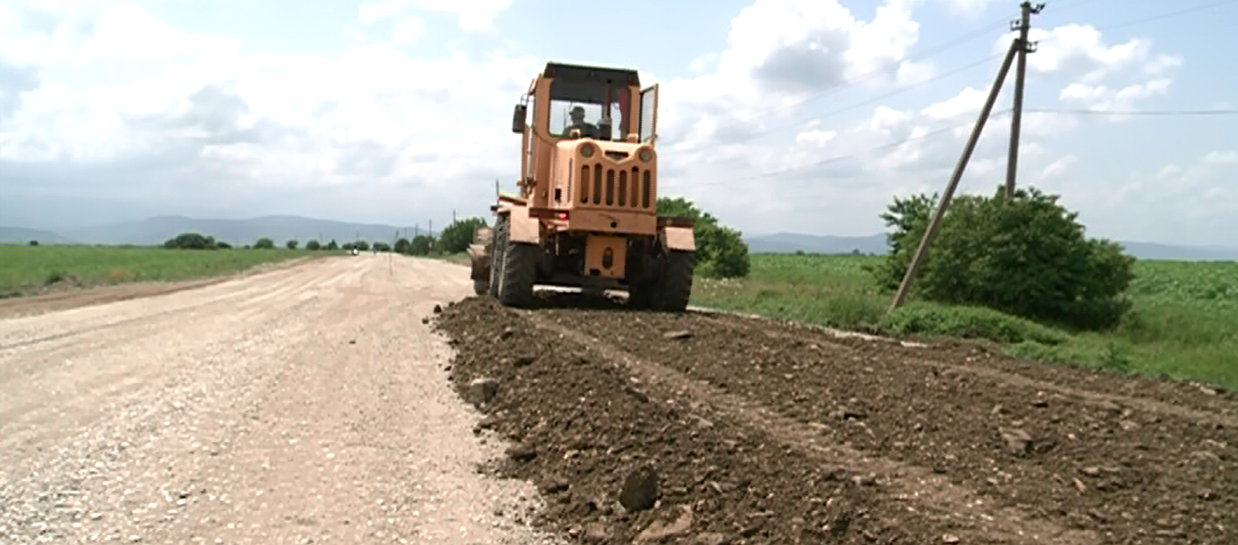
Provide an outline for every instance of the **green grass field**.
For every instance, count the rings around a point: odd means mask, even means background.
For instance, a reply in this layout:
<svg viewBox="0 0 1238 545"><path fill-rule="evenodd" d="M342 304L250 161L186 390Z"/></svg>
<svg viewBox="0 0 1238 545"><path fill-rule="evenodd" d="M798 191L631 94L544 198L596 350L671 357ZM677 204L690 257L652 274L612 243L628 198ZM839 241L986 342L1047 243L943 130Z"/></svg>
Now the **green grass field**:
<svg viewBox="0 0 1238 545"><path fill-rule="evenodd" d="M14 296L61 282L68 282L85 286L109 285L131 282L188 280L223 275L242 271L261 264L333 253L280 249L173 250L156 247L57 246L16 246L0 245L0 296Z"/></svg>
<svg viewBox="0 0 1238 545"><path fill-rule="evenodd" d="M692 304L815 323L849 329L890 334L935 334L1000 340L1008 353L1054 363L1107 368L1113 370L1165 374L1238 388L1238 262L1139 261L1136 267L1136 278L1129 291L1135 308L1124 324L1111 333L1071 333L994 312L912 302L892 318L884 315L892 295L877 289L863 266L883 258L847 256L758 255L753 255L751 276L742 280L697 279Z"/></svg>

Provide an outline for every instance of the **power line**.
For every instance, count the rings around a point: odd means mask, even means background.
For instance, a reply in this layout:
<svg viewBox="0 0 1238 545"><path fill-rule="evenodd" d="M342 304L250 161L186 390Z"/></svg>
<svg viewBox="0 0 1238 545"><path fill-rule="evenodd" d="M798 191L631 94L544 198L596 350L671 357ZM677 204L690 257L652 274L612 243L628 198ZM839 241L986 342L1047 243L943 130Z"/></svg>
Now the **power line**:
<svg viewBox="0 0 1238 545"><path fill-rule="evenodd" d="M913 141L920 140L942 134L974 123L974 121L966 121L937 129L895 141L888 142L880 145L845 155L832 157L806 164L777 170L763 172L753 175L740 178L710 182L693 183L693 186L706 186L723 185L750 181L823 166L851 159L874 152L894 148ZM1008 108L991 113L991 117L996 117L1013 111Z"/></svg>
<svg viewBox="0 0 1238 545"><path fill-rule="evenodd" d="M1125 110L1082 109L1044 108L1026 108L1024 111L1042 113L1087 115L1119 115L1142 116L1196 116L1219 115L1238 115L1238 109L1185 110Z"/></svg>
<svg viewBox="0 0 1238 545"><path fill-rule="evenodd" d="M742 138L728 142L730 144L745 142L776 132L810 123L881 101L886 99L929 84L980 66L991 60L1001 56L1001 54L994 54L955 69L916 83L904 86L871 99L864 101L805 120L801 120L756 132ZM715 132L719 129L715 128Z"/></svg>
<svg viewBox="0 0 1238 545"><path fill-rule="evenodd" d="M983 36L992 31L994 26L999 26L1005 22L1004 18L980 26L973 30L960 36L928 49L911 58L895 60L877 68L861 74L855 80L833 84L794 103L777 105L759 109L746 116L716 127L715 131L744 123L755 121L761 115L776 111L795 108L822 98L836 91L852 87L861 82L866 81L897 67L903 62L921 62L933 56Z"/></svg>
<svg viewBox="0 0 1238 545"><path fill-rule="evenodd" d="M1101 27L1096 30L1109 30L1144 23L1208 9L1234 3L1238 0L1222 0L1220 1L1160 14L1145 18L1125 22Z"/></svg>

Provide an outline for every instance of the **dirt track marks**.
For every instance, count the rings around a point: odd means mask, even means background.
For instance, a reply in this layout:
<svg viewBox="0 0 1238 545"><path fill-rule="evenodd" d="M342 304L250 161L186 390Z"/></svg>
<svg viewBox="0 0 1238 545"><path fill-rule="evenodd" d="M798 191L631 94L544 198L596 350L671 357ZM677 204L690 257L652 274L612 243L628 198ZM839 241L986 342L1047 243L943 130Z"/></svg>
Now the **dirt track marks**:
<svg viewBox="0 0 1238 545"><path fill-rule="evenodd" d="M948 479L929 470L866 454L843 444L834 444L825 424L811 425L796 421L741 396L727 393L703 381L694 379L668 367L640 358L599 337L575 330L559 322L531 313L524 315L535 324L579 342L601 357L623 365L641 379L661 388L667 397L685 399L708 405L726 418L768 435L787 447L807 455L828 468L843 470L854 475L871 477L896 500L910 504L907 508L941 520L966 542L982 543L1048 543L1066 545L1078 545L1103 543L1095 532L1064 528L1049 520L1039 519L1015 509L991 506L973 491L951 483Z"/></svg>
<svg viewBox="0 0 1238 545"><path fill-rule="evenodd" d="M624 351L758 404L806 425L823 425L836 439L869 456L930 469L998 504L1065 527L1096 530L1109 541L1123 543L1174 543L1186 535L1205 543L1225 543L1238 524L1238 429L1202 419L1186 418L1120 406L1089 403L1021 381L991 379L961 369L923 364L926 353L947 362L960 361L974 367L992 366L1006 374L1024 364L1039 382L1120 390L1131 378L987 357L971 346L943 346L911 350L893 343L831 338L828 344L813 334L771 342L767 331L795 333L798 329L767 321L747 321L747 329L727 326L731 318L593 310L575 311L551 309L541 315L563 319L571 328L621 347ZM1187 407L1201 394L1193 386L1178 386L1180 398ZM664 331L689 330L694 336L676 342L662 338ZM1208 403L1235 406L1228 395L1208 396ZM1174 389L1164 386L1157 393L1162 404ZM1006 434L1027 436L1012 448Z"/></svg>
<svg viewBox="0 0 1238 545"><path fill-rule="evenodd" d="M907 346L890 342L886 350L899 354L905 363L968 373L991 382L1004 382L1021 388L1061 394L1086 405L1106 410L1120 410L1127 407L1146 412L1234 428L1238 428L1238 398L1229 394L1210 392L1202 387L1170 383L1146 377L1137 377L1083 376L1077 383L1096 385L1100 382L1101 391L1069 386L1055 382L1026 376L1047 374L1044 364L1004 360L992 352L973 347L961 347L956 343L919 346ZM703 316L716 317L711 324L732 329L758 332L779 343L802 342L810 338L819 345L825 344L837 349L860 354L872 352L872 342L852 337L834 335L828 330L780 323L782 329L763 328L760 321L735 319L730 316L702 313ZM1112 392L1119 391L1136 391L1140 385L1157 388L1148 397ZM954 357L942 356L943 348ZM1126 381L1121 387L1111 384ZM1175 399L1174 403L1163 401L1167 398Z"/></svg>

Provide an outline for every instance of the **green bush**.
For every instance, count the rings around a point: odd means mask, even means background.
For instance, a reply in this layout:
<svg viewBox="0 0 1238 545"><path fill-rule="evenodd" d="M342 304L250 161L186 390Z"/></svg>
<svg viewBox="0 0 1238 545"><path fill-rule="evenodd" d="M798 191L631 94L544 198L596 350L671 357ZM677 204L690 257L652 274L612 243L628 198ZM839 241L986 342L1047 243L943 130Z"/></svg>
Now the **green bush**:
<svg viewBox="0 0 1238 545"><path fill-rule="evenodd" d="M472 217L455 221L442 230L439 236L438 250L447 254L464 252L472 242L475 227L487 225L485 220L479 217Z"/></svg>
<svg viewBox="0 0 1238 545"><path fill-rule="evenodd" d="M423 256L429 254L432 247L433 239L427 235L416 235L410 243L410 253L413 255Z"/></svg>
<svg viewBox="0 0 1238 545"><path fill-rule="evenodd" d="M39 244L40 243L36 240L30 240L28 244L30 246L38 246Z"/></svg>
<svg viewBox="0 0 1238 545"><path fill-rule="evenodd" d="M290 250L296 250L299 245L299 241L295 239L291 239L286 242L286 247Z"/></svg>
<svg viewBox="0 0 1238 545"><path fill-rule="evenodd" d="M334 251L339 249L340 248L337 242L333 239L326 245L326 249L329 250Z"/></svg>
<svg viewBox="0 0 1238 545"><path fill-rule="evenodd" d="M368 251L370 247L368 242L363 240L359 240L354 243L353 246L355 248L359 251Z"/></svg>
<svg viewBox="0 0 1238 545"><path fill-rule="evenodd" d="M984 307L946 306L929 303L913 303L901 307L883 318L879 325L881 331L900 336L914 334L929 336L945 336L974 339L986 339L1004 343L1018 343L1032 341L1046 345L1058 345L1067 341L1070 337L1065 333L1023 318L1017 317Z"/></svg>
<svg viewBox="0 0 1238 545"><path fill-rule="evenodd" d="M213 237L203 235L196 233L183 233L168 240L162 245L166 248L173 249L215 249L218 247L216 242Z"/></svg>
<svg viewBox="0 0 1238 545"><path fill-rule="evenodd" d="M1123 254L1123 247L1111 241L1085 238L1083 226L1076 221L1077 215L1058 204L1058 198L1029 187L1018 191L1013 199L1006 199L1001 188L992 197L970 195L957 198L951 205L915 281L914 292L928 300L955 304L984 306L1023 317L1085 328L1113 328L1129 308L1123 294L1133 277L1134 258ZM894 231L889 236L890 256L872 272L884 287L893 289L900 283L924 233L937 198L919 195L905 199L896 198L882 217Z"/></svg>
<svg viewBox="0 0 1238 545"><path fill-rule="evenodd" d="M399 237L395 243L394 248L394 252L401 254L407 254L411 253L411 241L408 239L403 237Z"/></svg>
<svg viewBox="0 0 1238 545"><path fill-rule="evenodd" d="M372 243L372 249L377 252L391 252L391 245L385 242L380 241Z"/></svg>
<svg viewBox="0 0 1238 545"><path fill-rule="evenodd" d="M267 237L260 238L254 243L253 248L258 249L272 249L275 247L272 239Z"/></svg>
<svg viewBox="0 0 1238 545"><path fill-rule="evenodd" d="M317 251L321 249L321 244L316 240L311 240L306 243L306 249L312 251Z"/></svg>
<svg viewBox="0 0 1238 545"><path fill-rule="evenodd" d="M662 217L687 217L695 219L694 234L696 248L695 257L698 271L704 276L733 277L746 277L750 271L750 262L747 244L743 241L741 232L735 229L720 225L714 216L697 208L692 202L682 198L661 197L657 201L658 215Z"/></svg>

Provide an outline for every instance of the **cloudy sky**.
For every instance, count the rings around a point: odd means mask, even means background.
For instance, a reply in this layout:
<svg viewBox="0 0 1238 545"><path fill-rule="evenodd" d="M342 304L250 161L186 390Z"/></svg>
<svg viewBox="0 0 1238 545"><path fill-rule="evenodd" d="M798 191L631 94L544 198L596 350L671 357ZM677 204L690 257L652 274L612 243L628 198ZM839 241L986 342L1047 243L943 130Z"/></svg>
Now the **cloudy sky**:
<svg viewBox="0 0 1238 545"><path fill-rule="evenodd" d="M660 123L663 195L687 196L747 233L793 232L862 235L882 230L878 215L893 195L942 189L1011 37L1009 21L1019 13L1015 0L634 0L621 4L535 0L148 0L5 0L0 6L0 225L56 228L164 214L235 218L269 214L295 214L342 220L411 225L488 212L497 178L510 189L519 165L519 136L509 133L511 106L547 59L639 68L643 83L662 83ZM1228 244L1238 229L1238 116L1115 116L1036 111L1025 115L1019 181L1062 195L1095 235L1128 240ZM1238 108L1238 79L1221 44L1238 18L1238 1L1170 17L1158 16L1217 1L1064 0L1050 3L1033 21L1040 50L1029 56L1028 109L1177 111ZM990 122L961 190L988 193L1004 180L1009 114L1001 113ZM1009 109L1013 77L997 103L999 113Z"/></svg>

